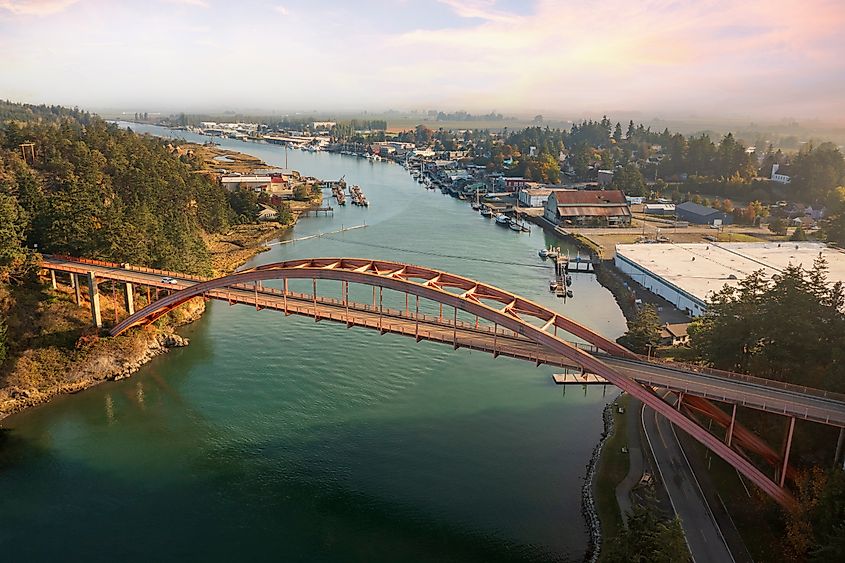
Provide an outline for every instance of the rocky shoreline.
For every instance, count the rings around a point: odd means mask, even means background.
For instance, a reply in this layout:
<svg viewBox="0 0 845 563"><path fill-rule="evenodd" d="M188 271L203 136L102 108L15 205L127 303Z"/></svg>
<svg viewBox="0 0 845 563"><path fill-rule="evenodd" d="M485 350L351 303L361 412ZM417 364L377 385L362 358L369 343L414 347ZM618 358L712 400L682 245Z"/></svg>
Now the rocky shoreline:
<svg viewBox="0 0 845 563"><path fill-rule="evenodd" d="M0 420L29 408L48 402L58 395L77 393L107 381L116 381L127 378L155 357L175 348L189 346L189 339L175 333L174 329L199 319L206 308L201 300L188 305L175 322L166 328L143 331L116 339L97 339L87 346L80 358L69 361L61 380L49 385L30 387L18 384L0 389Z"/></svg>
<svg viewBox="0 0 845 563"><path fill-rule="evenodd" d="M587 471L582 488L582 511L589 533L589 541L584 560L590 563L595 563L600 556L602 541L601 524L595 504L593 489L598 465L604 445L614 432L613 403L609 403L604 406L602 417L604 428L601 438L592 453L587 466Z"/></svg>

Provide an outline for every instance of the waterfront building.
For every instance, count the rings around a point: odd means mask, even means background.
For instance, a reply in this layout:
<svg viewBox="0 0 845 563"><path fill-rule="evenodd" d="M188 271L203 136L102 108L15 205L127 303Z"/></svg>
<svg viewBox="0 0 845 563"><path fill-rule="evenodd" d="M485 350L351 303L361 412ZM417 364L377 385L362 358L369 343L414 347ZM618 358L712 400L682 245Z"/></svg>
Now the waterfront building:
<svg viewBox="0 0 845 563"><path fill-rule="evenodd" d="M644 205L644 213L649 215L666 216L673 216L676 212L676 205L669 203L648 203Z"/></svg>
<svg viewBox="0 0 845 563"><path fill-rule="evenodd" d="M817 257L823 256L829 266L829 282L845 281L845 252L816 242L768 242L764 243L702 243L680 244L616 244L615 266L644 288L662 297L679 309L691 316L700 316L706 311L708 299L712 293L720 291L725 285L737 286L739 282L753 272L762 270L767 277L780 273L790 264L809 269Z"/></svg>
<svg viewBox="0 0 845 563"><path fill-rule="evenodd" d="M630 224L631 218L631 211L624 194L621 190L562 190L551 192L547 199L544 211L544 217L549 221L558 225L625 226Z"/></svg>
<svg viewBox="0 0 845 563"><path fill-rule="evenodd" d="M541 208L545 206L550 194L557 191L575 191L575 190L563 188L539 187L521 189L518 194L518 200L521 207Z"/></svg>

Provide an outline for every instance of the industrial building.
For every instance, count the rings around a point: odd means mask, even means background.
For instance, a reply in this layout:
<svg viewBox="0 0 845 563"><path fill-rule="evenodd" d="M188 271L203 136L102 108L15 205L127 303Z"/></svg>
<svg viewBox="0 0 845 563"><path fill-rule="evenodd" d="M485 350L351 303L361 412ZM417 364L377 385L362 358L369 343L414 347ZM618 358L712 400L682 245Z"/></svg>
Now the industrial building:
<svg viewBox="0 0 845 563"><path fill-rule="evenodd" d="M816 242L768 242L764 243L705 243L683 244L617 244L615 263L616 267L646 289L660 296L691 316L699 316L705 313L709 296L727 285L737 286L741 280L753 272L760 270L770 277L781 272L790 264L809 269L817 257L824 256L828 265L829 282L845 281L845 252Z"/></svg>
<svg viewBox="0 0 845 563"><path fill-rule="evenodd" d="M547 220L556 225L580 225L625 226L629 225L631 220L631 212L623 192L619 190L562 190L552 192L548 197L544 210L544 216Z"/></svg>
<svg viewBox="0 0 845 563"><path fill-rule="evenodd" d="M707 224L711 225L718 224L730 224L732 221L732 216L728 213L689 201L677 205L675 209L678 220L685 221L696 224Z"/></svg>

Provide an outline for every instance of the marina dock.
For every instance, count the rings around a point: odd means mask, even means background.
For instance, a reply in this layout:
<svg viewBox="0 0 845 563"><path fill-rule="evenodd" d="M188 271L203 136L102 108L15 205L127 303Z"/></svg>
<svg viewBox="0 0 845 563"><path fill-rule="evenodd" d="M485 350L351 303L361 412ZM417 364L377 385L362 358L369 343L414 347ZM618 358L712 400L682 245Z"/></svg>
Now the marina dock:
<svg viewBox="0 0 845 563"><path fill-rule="evenodd" d="M584 374L576 373L558 373L551 376L556 385L570 385L574 384L581 385L606 385L610 383L607 380L600 376L588 373Z"/></svg>

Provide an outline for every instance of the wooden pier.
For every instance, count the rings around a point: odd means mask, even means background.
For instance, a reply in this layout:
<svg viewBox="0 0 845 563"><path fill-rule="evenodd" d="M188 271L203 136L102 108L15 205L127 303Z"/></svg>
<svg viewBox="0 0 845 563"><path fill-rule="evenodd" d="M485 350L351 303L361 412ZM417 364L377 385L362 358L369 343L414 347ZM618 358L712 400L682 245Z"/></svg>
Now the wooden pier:
<svg viewBox="0 0 845 563"><path fill-rule="evenodd" d="M558 373L551 376L556 385L571 385L575 384L580 385L606 385L610 383L607 380L600 376L588 373L583 374L579 373Z"/></svg>
<svg viewBox="0 0 845 563"><path fill-rule="evenodd" d="M334 208L330 206L324 206L320 207L313 207L305 209L300 213L307 216L309 213L314 212L315 216L322 212L326 215L332 212L333 215Z"/></svg>

